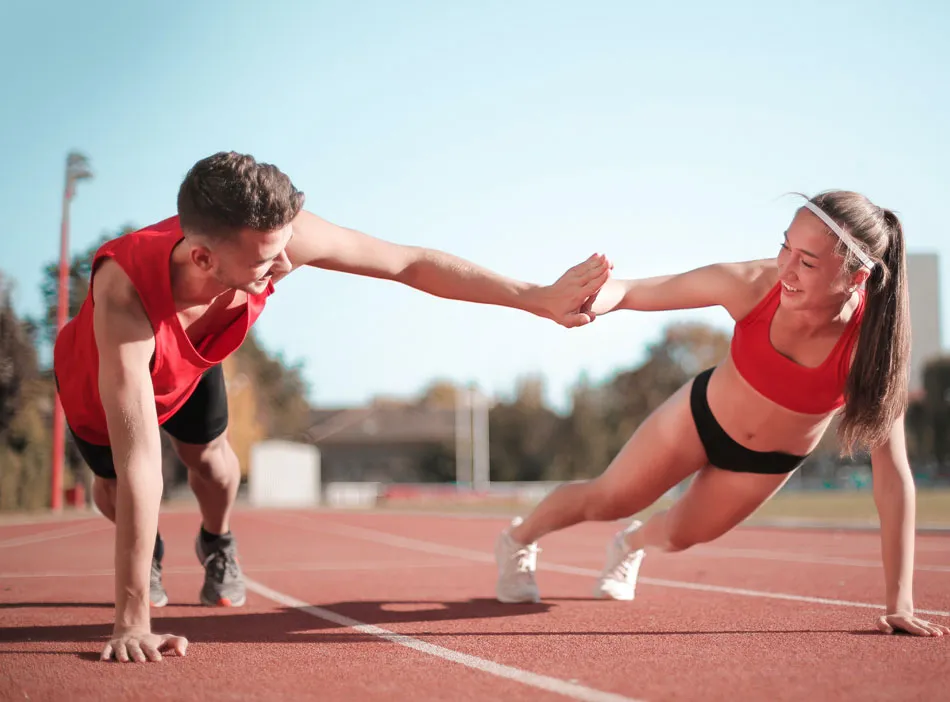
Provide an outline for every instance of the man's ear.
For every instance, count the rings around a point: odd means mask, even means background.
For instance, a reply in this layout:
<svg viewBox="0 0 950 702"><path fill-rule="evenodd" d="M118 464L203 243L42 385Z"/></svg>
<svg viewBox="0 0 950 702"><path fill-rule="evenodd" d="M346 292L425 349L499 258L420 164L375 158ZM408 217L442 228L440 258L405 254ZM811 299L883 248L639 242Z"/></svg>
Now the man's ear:
<svg viewBox="0 0 950 702"><path fill-rule="evenodd" d="M192 245L190 253L190 257L192 261L201 271L206 272L210 271L214 266L214 256L210 248L201 242L197 242Z"/></svg>

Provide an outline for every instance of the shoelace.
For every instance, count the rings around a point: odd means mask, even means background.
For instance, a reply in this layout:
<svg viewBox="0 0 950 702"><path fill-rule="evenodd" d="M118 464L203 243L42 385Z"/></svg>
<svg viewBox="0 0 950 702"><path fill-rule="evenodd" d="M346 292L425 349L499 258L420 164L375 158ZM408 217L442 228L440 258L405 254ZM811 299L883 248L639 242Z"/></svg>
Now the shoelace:
<svg viewBox="0 0 950 702"><path fill-rule="evenodd" d="M213 552L206 557L205 565L210 571L215 580L222 584L229 575L233 578L237 577L239 573L235 555L229 550L221 549Z"/></svg>
<svg viewBox="0 0 950 702"><path fill-rule="evenodd" d="M623 557L611 572L620 579L627 581L632 572L633 565L637 557L637 552L628 549Z"/></svg>
<svg viewBox="0 0 950 702"><path fill-rule="evenodd" d="M537 546L525 546L515 552L512 557L516 562L516 571L520 573L531 573L535 567L536 561L536 557L540 550Z"/></svg>

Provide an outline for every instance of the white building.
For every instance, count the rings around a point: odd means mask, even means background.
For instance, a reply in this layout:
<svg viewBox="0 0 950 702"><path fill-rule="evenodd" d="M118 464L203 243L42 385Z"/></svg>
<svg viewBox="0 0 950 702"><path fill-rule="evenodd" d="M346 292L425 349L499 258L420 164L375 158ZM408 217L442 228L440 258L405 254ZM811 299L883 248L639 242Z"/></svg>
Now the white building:
<svg viewBox="0 0 950 702"><path fill-rule="evenodd" d="M907 266L912 332L912 346L910 364L909 391L913 393L922 389L923 371L925 364L934 357L940 355L942 348L939 271L938 255L933 253L907 253Z"/></svg>

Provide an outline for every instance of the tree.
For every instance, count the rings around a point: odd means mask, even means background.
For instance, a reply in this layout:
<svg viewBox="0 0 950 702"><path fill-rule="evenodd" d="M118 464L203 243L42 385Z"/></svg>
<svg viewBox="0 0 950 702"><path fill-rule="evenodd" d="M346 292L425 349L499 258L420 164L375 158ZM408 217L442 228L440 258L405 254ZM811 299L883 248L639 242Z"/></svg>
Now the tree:
<svg viewBox="0 0 950 702"><path fill-rule="evenodd" d="M923 406L923 424L926 438L925 443L927 458L936 462L942 476L950 476L950 356L944 356L932 360L925 366L923 376L924 395Z"/></svg>
<svg viewBox="0 0 950 702"><path fill-rule="evenodd" d="M46 506L49 501L50 479L49 455L50 449L50 436L48 426L49 398L49 383L40 378L34 340L35 330L18 318L13 309L9 285L0 275L0 509L36 509Z"/></svg>
<svg viewBox="0 0 950 702"><path fill-rule="evenodd" d="M527 377L518 382L515 399L510 403L498 403L489 411L489 443L491 479L497 481L533 481L543 479L555 459L557 451L556 440L562 419L543 405L544 382L539 377Z"/></svg>
<svg viewBox="0 0 950 702"><path fill-rule="evenodd" d="M69 306L67 320L77 315L88 292L92 261L98 248L108 240L135 231L136 227L128 224L113 233L103 233L98 240L82 251L74 255L70 263L69 274ZM50 262L44 268L41 284L41 292L45 308L45 315L38 322L42 338L49 343L53 343L57 333L58 276L59 266L58 262Z"/></svg>
<svg viewBox="0 0 950 702"><path fill-rule="evenodd" d="M10 292L11 286L0 273L0 435L1 437L23 407L23 384L37 375L37 360L29 330L14 312Z"/></svg>
<svg viewBox="0 0 950 702"><path fill-rule="evenodd" d="M418 405L435 409L454 409L458 391L458 387L450 381L437 379L433 381L421 392L417 403Z"/></svg>
<svg viewBox="0 0 950 702"><path fill-rule="evenodd" d="M593 387L586 374L582 374L572 390L572 407L570 415L562 421L557 433L557 455L546 474L548 480L564 480L592 478L603 472L612 457L610 432L606 418L604 389Z"/></svg>
<svg viewBox="0 0 950 702"><path fill-rule="evenodd" d="M649 346L646 361L638 368L617 374L605 389L605 418L611 438L610 449L612 454L619 452L630 436L646 419L682 386L698 373L721 362L728 355L730 336L703 324L683 323L668 326L659 341Z"/></svg>
<svg viewBox="0 0 950 702"><path fill-rule="evenodd" d="M236 371L245 374L254 387L260 410L258 416L267 438L300 440L310 427L310 405L306 398L308 389L302 375L301 363L288 364L280 353L271 355L259 343L256 332L252 329L243 344L234 355Z"/></svg>

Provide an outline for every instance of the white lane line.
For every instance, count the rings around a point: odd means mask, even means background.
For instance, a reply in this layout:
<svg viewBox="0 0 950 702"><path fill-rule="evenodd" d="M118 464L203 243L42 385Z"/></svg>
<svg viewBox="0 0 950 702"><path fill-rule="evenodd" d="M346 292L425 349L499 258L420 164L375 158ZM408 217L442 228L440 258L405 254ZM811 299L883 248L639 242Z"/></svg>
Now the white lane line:
<svg viewBox="0 0 950 702"><path fill-rule="evenodd" d="M113 524L104 520L78 527L74 527L25 536L12 538L4 541L0 541L0 548L7 548L34 544L64 538L81 535L112 528Z"/></svg>
<svg viewBox="0 0 950 702"><path fill-rule="evenodd" d="M714 547L700 546L693 549L694 555L716 557L741 558L763 560L862 567L881 568L881 560L848 558L813 554L728 547ZM915 565L915 570L920 571L950 573L950 566L930 565Z"/></svg>
<svg viewBox="0 0 950 702"><path fill-rule="evenodd" d="M408 549L484 562L494 563L494 556L482 552L454 547L405 537L394 536L384 532L364 528L345 525L333 525L319 528L353 537ZM760 591L748 589L672 580L641 577L638 582L650 585L673 588L712 592L742 596L775 599L816 604L876 609L883 609L879 604L806 596L784 593ZM539 564L539 569L588 577L597 577L601 574L598 570L547 562ZM950 617L949 611L917 609L916 613Z"/></svg>
<svg viewBox="0 0 950 702"><path fill-rule="evenodd" d="M8 527L54 524L68 524L83 521L98 520L99 516L99 511L92 507L89 512L64 515L57 515L46 512L42 512L34 514L11 515L0 515L0 529Z"/></svg>
<svg viewBox="0 0 950 702"><path fill-rule="evenodd" d="M254 566L244 565L244 571L251 573L284 572L311 572L365 570L392 572L403 569L450 568L458 566L448 566L443 562L433 563L375 562L345 562L310 564L295 563ZM113 576L114 570L98 570L48 571L36 572L0 572L0 579L15 579L73 577L90 577ZM200 564L193 567L163 567L163 574L190 574L201 573ZM472 567L465 565L461 567Z"/></svg>
<svg viewBox="0 0 950 702"><path fill-rule="evenodd" d="M246 584L249 590L280 605L298 610L320 619L415 650L419 652L532 687L562 695L569 698L586 702L639 702L631 698L590 688L579 684L501 664L440 646L353 619L323 608L311 605L288 595L281 593L253 580L247 579Z"/></svg>

